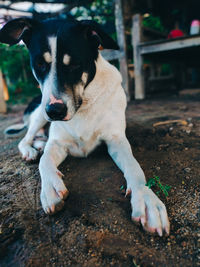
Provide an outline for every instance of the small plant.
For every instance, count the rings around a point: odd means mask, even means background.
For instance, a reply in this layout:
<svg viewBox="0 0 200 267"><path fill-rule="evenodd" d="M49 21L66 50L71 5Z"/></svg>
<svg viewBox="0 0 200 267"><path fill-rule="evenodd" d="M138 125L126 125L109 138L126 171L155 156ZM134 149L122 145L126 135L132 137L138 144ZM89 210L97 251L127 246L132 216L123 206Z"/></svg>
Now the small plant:
<svg viewBox="0 0 200 267"><path fill-rule="evenodd" d="M149 179L147 183L146 182L146 186L148 186L150 188L154 186L158 187L160 189L155 193L159 196L161 192L166 196L164 197L168 197L170 189L171 189L171 186L167 185L163 186L165 185L162 185L162 184L159 177L154 175L154 177Z"/></svg>

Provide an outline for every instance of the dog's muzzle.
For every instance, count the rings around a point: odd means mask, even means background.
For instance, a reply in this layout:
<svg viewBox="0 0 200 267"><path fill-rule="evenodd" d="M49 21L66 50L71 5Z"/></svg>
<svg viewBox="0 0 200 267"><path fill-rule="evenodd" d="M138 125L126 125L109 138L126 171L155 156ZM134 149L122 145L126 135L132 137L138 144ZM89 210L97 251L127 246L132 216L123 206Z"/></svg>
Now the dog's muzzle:
<svg viewBox="0 0 200 267"><path fill-rule="evenodd" d="M51 94L49 104L47 104L45 110L49 118L54 121L57 120L66 120L67 116L67 109L66 105L61 99L57 99L52 95Z"/></svg>

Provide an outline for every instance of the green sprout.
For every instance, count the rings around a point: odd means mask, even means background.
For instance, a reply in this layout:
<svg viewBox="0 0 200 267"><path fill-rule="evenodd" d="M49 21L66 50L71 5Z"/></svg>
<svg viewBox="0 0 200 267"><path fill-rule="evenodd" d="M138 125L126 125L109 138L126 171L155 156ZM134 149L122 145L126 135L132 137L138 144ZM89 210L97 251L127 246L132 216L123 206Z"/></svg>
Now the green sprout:
<svg viewBox="0 0 200 267"><path fill-rule="evenodd" d="M171 189L171 186L167 185L164 186L161 182L159 177L154 175L154 177L149 179L147 183L146 182L146 186L148 186L150 188L154 186L158 187L159 189L160 190L155 193L159 196L161 192L166 196L164 197L168 197L170 189Z"/></svg>

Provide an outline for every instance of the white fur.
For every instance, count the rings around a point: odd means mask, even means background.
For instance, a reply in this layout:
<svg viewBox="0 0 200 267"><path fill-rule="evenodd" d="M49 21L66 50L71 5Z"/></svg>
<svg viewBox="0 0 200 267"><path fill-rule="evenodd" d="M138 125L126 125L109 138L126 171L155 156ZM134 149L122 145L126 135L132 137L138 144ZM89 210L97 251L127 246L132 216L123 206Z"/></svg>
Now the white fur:
<svg viewBox="0 0 200 267"><path fill-rule="evenodd" d="M68 191L60 177L61 176L57 168L64 159L70 154L74 156L86 156L99 144L103 141L107 144L109 153L115 162L122 171L127 182L127 193L131 193L132 217L134 221L141 221L145 229L151 232L157 232L161 236L163 231L169 232L169 223L165 206L151 190L145 186L146 180L143 172L139 164L133 156L130 145L125 135L125 130L126 124L125 119L126 99L124 91L121 85L122 80L120 74L116 68L110 64L99 55L96 65L96 75L84 91L82 98L83 102L81 106L69 122L62 122L56 121L51 123L49 138L39 165L42 183L41 202L46 213L53 213L61 208L63 204L63 198L67 197Z"/></svg>
<svg viewBox="0 0 200 267"><path fill-rule="evenodd" d="M48 38L49 48L50 46L51 58L51 64L49 73L45 80L43 84L41 84L42 94L42 107L45 118L48 120L48 117L45 111L45 108L48 103L50 99L50 95L51 95L56 92L57 87L56 68L56 60L57 42L57 37L53 36L52 36Z"/></svg>

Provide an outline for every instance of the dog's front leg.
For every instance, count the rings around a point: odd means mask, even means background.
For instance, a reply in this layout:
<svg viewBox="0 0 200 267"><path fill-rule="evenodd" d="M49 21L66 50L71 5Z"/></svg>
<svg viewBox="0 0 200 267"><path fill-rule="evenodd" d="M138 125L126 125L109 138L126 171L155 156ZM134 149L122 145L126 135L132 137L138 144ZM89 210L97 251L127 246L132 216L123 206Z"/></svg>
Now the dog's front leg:
<svg viewBox="0 0 200 267"><path fill-rule="evenodd" d="M53 140L49 139L47 143L43 154L40 160L39 167L41 178L41 195L40 195L42 206L46 214L52 214L56 212L62 208L64 204L64 200L68 195L68 191L63 182L62 178L62 174L57 168L67 155L67 151L65 147L64 149L63 143L57 140Z"/></svg>
<svg viewBox="0 0 200 267"><path fill-rule="evenodd" d="M144 174L139 164L133 156L130 145L126 137L118 137L114 136L111 140L107 141L108 149L109 154L124 174L124 176L127 182L127 189L126 194L131 194L132 219L137 222L141 222L145 230L152 232L157 232L161 237L164 230L168 235L170 227L167 212L165 206L159 198L154 194L152 190L145 186L146 182Z"/></svg>
<svg viewBox="0 0 200 267"><path fill-rule="evenodd" d="M19 150L22 155L22 158L28 161L35 160L39 152L34 148L32 146L34 137L35 137L37 133L47 122L44 117L43 114L42 110L41 105L31 114L30 119L30 121L29 125L28 130L25 136L20 142L18 146Z"/></svg>

